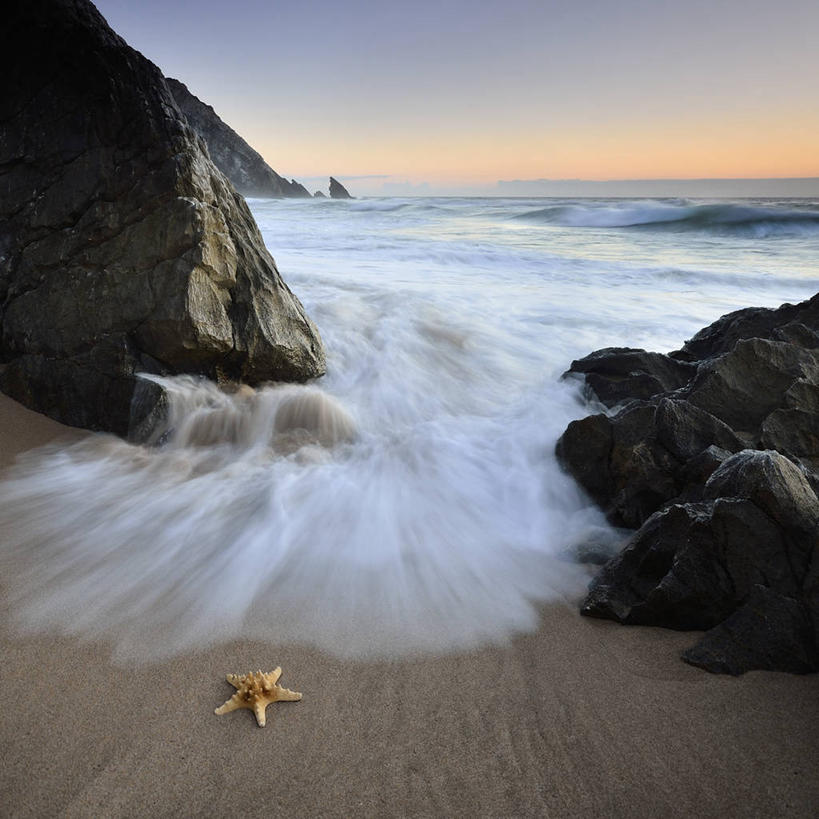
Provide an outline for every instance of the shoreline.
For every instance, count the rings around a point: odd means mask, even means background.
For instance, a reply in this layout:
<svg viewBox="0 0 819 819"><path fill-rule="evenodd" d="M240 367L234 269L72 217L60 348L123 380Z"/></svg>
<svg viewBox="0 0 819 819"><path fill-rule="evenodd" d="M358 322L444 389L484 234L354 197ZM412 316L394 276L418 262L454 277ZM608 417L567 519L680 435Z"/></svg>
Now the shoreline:
<svg viewBox="0 0 819 819"><path fill-rule="evenodd" d="M819 729L819 678L755 671L738 678L717 677L682 663L678 655L697 635L654 628L629 628L581 617L574 606L546 605L537 631L498 647L423 659L388 662L346 662L300 646L233 642L151 665L121 667L110 662L110 646L63 637L21 636L9 629L10 611L3 595L0 640L6 661L0 691L6 704L0 724L5 751L0 815L106 816L224 814L269 815L271 808L303 816L381 815L538 816L810 816L819 800L819 781L815 775ZM217 716L212 713L232 692L223 675L282 665L282 684L304 693L303 702L271 705L265 729L258 728L250 711ZM83 436L0 396L0 469L34 445Z"/></svg>

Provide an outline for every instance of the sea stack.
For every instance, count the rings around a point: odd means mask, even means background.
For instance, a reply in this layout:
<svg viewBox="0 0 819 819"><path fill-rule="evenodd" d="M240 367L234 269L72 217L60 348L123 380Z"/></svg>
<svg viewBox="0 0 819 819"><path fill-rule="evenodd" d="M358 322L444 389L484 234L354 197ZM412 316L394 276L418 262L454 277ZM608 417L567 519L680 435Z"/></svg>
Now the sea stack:
<svg viewBox="0 0 819 819"><path fill-rule="evenodd" d="M310 196L303 186L294 181L289 181L277 174L251 146L219 117L211 106L203 102L190 92L186 85L176 79L166 78L166 82L178 106L191 126L206 142L211 160L243 196L272 198L285 197L303 197Z"/></svg>
<svg viewBox="0 0 819 819"><path fill-rule="evenodd" d="M342 184L338 182L335 178L331 177L329 179L329 187L330 197L334 199L351 199L353 198Z"/></svg>
<svg viewBox="0 0 819 819"><path fill-rule="evenodd" d="M135 377L135 372L188 373L255 383L273 379L302 381L324 373L324 354L318 332L279 274L245 202L208 157L207 149L178 107L159 69L118 37L88 0L12 0L5 10L0 51L5 86L0 111L0 389L22 403L67 424L125 434L144 423L162 400L161 390ZM139 384L140 401L132 400Z"/></svg>

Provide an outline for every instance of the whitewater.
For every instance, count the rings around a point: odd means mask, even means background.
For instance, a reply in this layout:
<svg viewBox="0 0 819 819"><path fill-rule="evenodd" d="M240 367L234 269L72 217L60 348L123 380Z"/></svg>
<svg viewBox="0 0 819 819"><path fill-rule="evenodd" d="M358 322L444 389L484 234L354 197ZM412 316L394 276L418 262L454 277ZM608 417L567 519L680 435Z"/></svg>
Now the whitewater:
<svg viewBox="0 0 819 819"><path fill-rule="evenodd" d="M566 425L589 410L578 383L560 378L572 360L606 345L672 351L702 327L730 310L800 301L819 291L819 200L700 200L414 198L334 200L250 200L251 209L282 274L319 328L327 350L327 375L311 384L225 390L193 377L160 379L172 398L167 427L152 446L136 446L107 435L92 435L72 446L42 448L21 458L0 484L0 524L9 535L0 548L4 579L16 624L24 631L56 631L110 642L118 660L151 660L235 638L304 643L344 657L388 657L465 650L538 628L540 606L554 601L574 606L588 580L587 570L566 558L574 545L591 542L613 550L621 539L555 461L554 444Z"/></svg>

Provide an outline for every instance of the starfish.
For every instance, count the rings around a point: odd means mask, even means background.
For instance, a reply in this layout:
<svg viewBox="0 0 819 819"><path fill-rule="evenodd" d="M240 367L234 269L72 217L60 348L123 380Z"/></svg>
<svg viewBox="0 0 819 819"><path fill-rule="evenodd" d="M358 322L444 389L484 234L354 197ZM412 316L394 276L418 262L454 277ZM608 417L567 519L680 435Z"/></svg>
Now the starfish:
<svg viewBox="0 0 819 819"><path fill-rule="evenodd" d="M228 674L225 679L238 690L221 706L215 710L215 714L221 715L242 708L253 709L259 726L264 727L266 723L265 711L268 704L279 701L297 701L302 699L302 694L286 689L276 683L283 671L278 666L274 671L264 674L261 670L243 675Z"/></svg>

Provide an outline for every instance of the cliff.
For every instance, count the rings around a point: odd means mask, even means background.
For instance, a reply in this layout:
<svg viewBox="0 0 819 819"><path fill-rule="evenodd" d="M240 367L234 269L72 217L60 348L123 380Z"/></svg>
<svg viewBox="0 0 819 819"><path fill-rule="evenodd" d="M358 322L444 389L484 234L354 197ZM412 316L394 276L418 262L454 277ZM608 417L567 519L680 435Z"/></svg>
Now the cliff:
<svg viewBox="0 0 819 819"><path fill-rule="evenodd" d="M166 82L175 101L193 129L205 140L212 161L241 194L253 197L310 197L309 192L295 180L289 181L277 174L251 146L219 117L211 106L204 103L191 93L183 83L175 79L166 78Z"/></svg>

